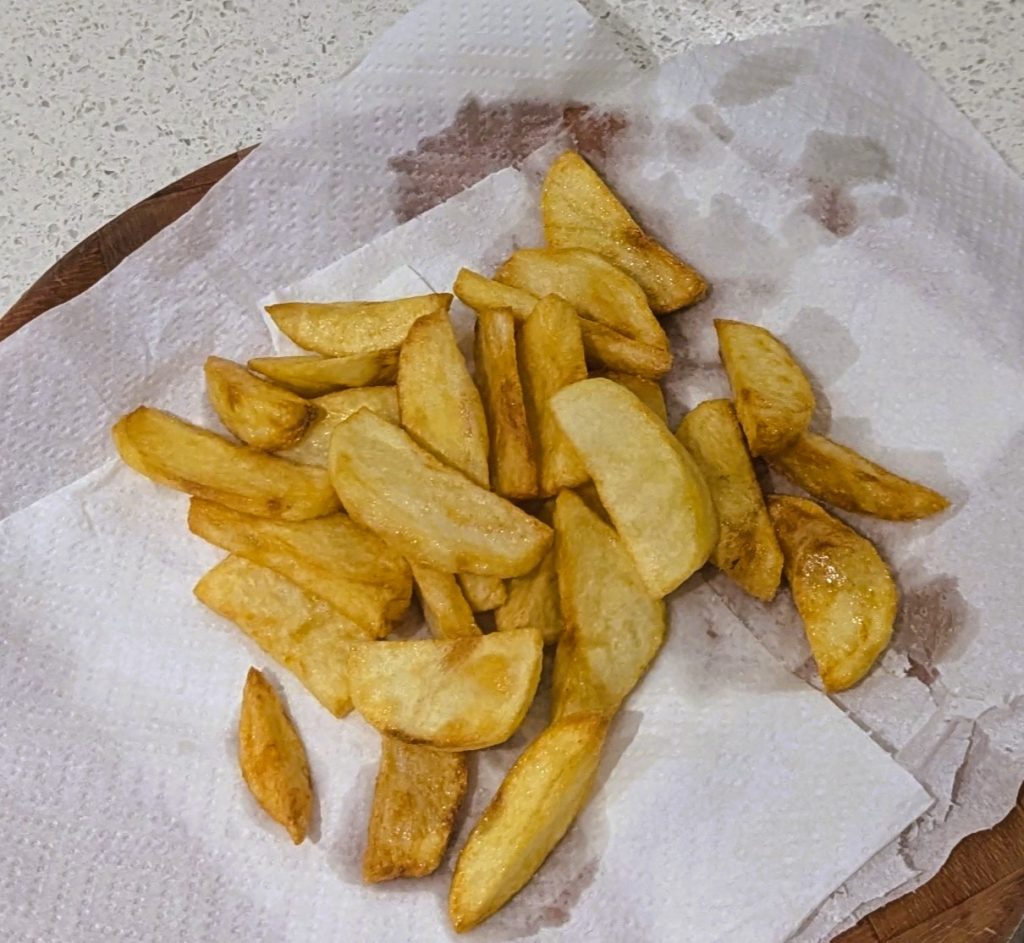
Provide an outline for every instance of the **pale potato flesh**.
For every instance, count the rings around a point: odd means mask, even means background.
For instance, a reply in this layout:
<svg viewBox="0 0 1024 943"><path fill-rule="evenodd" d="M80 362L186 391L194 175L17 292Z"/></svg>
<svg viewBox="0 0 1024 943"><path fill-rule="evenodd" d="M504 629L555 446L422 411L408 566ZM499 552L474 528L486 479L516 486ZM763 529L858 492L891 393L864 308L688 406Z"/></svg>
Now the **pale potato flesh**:
<svg viewBox="0 0 1024 943"><path fill-rule="evenodd" d="M518 322L525 321L532 311L538 299L531 293L491 279L463 267L459 272L453 287L453 293L467 306L477 312L502 308L510 310Z"/></svg>
<svg viewBox="0 0 1024 943"><path fill-rule="evenodd" d="M383 736L367 839L363 860L363 880L368 883L425 876L436 870L448 844L458 809L467 788L467 763L464 755L406 743Z"/></svg>
<svg viewBox="0 0 1024 943"><path fill-rule="evenodd" d="M613 372L604 373L605 378L612 380L632 392L635 396L667 425L668 419L667 408L663 390L657 381L629 373Z"/></svg>
<svg viewBox="0 0 1024 943"><path fill-rule="evenodd" d="M629 373L655 380L665 375L672 366L672 355L670 349L640 342L597 322L581 318L580 326L587 362L596 368Z"/></svg>
<svg viewBox="0 0 1024 943"><path fill-rule="evenodd" d="M300 844L306 837L311 816L313 799L312 782L304 745L276 692L257 669L250 667L244 687L239 724L239 763L243 777L252 794L270 817L285 827L295 844Z"/></svg>
<svg viewBox="0 0 1024 943"><path fill-rule="evenodd" d="M592 378L565 388L552 398L550 408L587 468L604 505L649 592L659 598L668 594L705 563L717 542L718 525L709 489L694 461L667 429L664 423L627 390L608 379Z"/></svg>
<svg viewBox="0 0 1024 943"><path fill-rule="evenodd" d="M663 601L651 597L617 534L571 491L562 491L556 502L555 520L558 584L565 627L557 648L552 686L554 719L580 713L599 713L611 716L642 677L663 643L666 629L666 611Z"/></svg>
<svg viewBox="0 0 1024 943"><path fill-rule="evenodd" d="M319 409L320 415L297 445L280 453L284 457L301 463L323 467L327 465L331 438L335 427L361 408L366 408L387 420L396 424L400 422L397 389L393 386L370 386L359 388L345 389L318 397L313 402Z"/></svg>
<svg viewBox="0 0 1024 943"><path fill-rule="evenodd" d="M140 407L119 420L111 431L121 459L135 470L159 484L214 501L247 513L288 520L316 518L339 510L338 499L325 470L303 465L235 443L165 412L147 407Z"/></svg>
<svg viewBox="0 0 1024 943"><path fill-rule="evenodd" d="M551 543L551 529L497 495L487 491L457 471L445 465L416 444L405 431L363 409L335 428L328 471L345 508L354 519L380 535L406 558L451 573L479 573L506 579L532 571Z"/></svg>
<svg viewBox="0 0 1024 943"><path fill-rule="evenodd" d="M495 611L495 626L498 631L532 628L541 631L546 646L557 642L563 630L563 622L560 605L555 548L553 544L539 564L530 573L507 581L507 598L504 604ZM551 524L553 520L553 501L546 501L541 505L537 516L546 523Z"/></svg>
<svg viewBox="0 0 1024 943"><path fill-rule="evenodd" d="M471 833L457 860L449 895L449 916L457 933L471 930L507 903L529 881L568 830L590 796L607 728L607 721L600 715L577 715L551 724L522 752Z"/></svg>
<svg viewBox="0 0 1024 943"><path fill-rule="evenodd" d="M721 356L732 390L737 415L752 455L770 455L784 448L806 430L814 410L815 400L810 382L785 345L767 330L756 325L736 321L717 319L715 323Z"/></svg>
<svg viewBox="0 0 1024 943"><path fill-rule="evenodd" d="M426 623L435 638L450 639L482 635L481 631L475 620L472 609L457 581L455 576L421 564L412 563L412 569Z"/></svg>
<svg viewBox="0 0 1024 943"><path fill-rule="evenodd" d="M539 631L525 630L454 639L368 642L353 648L348 662L352 701L357 711L382 734L410 743L457 751L482 749L503 742L518 729L532 701L540 676L543 643Z"/></svg>
<svg viewBox="0 0 1024 943"><path fill-rule="evenodd" d="M813 496L842 509L895 521L916 520L941 512L949 506L948 500L935 491L921 484L898 476L849 448L808 430L783 451L770 457L771 465Z"/></svg>
<svg viewBox="0 0 1024 943"><path fill-rule="evenodd" d="M568 150L554 161L545 178L541 199L541 209L546 241L554 248L583 248L597 253L631 276L643 289L653 310L661 314L694 304L706 296L710 287L699 273L646 234L608 186L579 154Z"/></svg>
<svg viewBox="0 0 1024 943"><path fill-rule="evenodd" d="M348 682L347 659L353 642L371 637L365 630L333 609L326 601L305 591L274 571L232 555L206 573L194 587L195 596L214 612L233 622L267 654L293 673L323 706L337 717L345 716L352 708Z"/></svg>
<svg viewBox="0 0 1024 943"><path fill-rule="evenodd" d="M851 687L863 678L890 641L898 605L898 592L891 573L872 544L811 500L771 494L767 505L785 557L785 572L795 604L803 622L810 647L826 690L839 691Z"/></svg>
<svg viewBox="0 0 1024 943"><path fill-rule="evenodd" d="M747 448L746 444L732 405L727 399L702 402L684 418L675 434L698 465L710 490L719 520L719 537L711 556L712 563L753 596L766 601L774 597L781 579L783 561L782 555Z"/></svg>
<svg viewBox="0 0 1024 943"><path fill-rule="evenodd" d="M393 382L397 374L398 350L386 350L341 357L322 357L318 355L307 355L255 358L248 361L248 368L267 377L276 383L305 397L316 397L345 388L355 388Z"/></svg>
<svg viewBox="0 0 1024 943"><path fill-rule="evenodd" d="M287 448L299 441L318 414L317 407L297 394L259 377L240 365L218 357L208 357L204 369L209 400L224 426L239 439L252 447L267 451L276 451Z"/></svg>
<svg viewBox="0 0 1024 943"><path fill-rule="evenodd" d="M484 612L493 610L502 605L508 597L504 582L498 578L479 574L466 573L459 576L459 581L466 599L474 612Z"/></svg>
<svg viewBox="0 0 1024 943"><path fill-rule="evenodd" d="M402 345L413 323L421 317L436 313L447 314L452 298L451 294L441 293L384 301L357 301L320 304L316 303L294 302L271 305L265 310L280 330L300 347L331 357L339 357L395 351Z"/></svg>

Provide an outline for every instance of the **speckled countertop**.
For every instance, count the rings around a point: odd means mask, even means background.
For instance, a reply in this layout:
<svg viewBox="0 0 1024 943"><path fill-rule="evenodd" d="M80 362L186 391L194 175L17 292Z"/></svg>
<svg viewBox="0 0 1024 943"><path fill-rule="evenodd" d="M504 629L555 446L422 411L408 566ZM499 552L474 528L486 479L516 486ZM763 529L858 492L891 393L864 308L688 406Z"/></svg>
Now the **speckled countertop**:
<svg viewBox="0 0 1024 943"><path fill-rule="evenodd" d="M266 128L283 120L312 88L339 77L359 60L375 36L414 4L412 0L192 0L181 4L154 0L6 0L0 6L0 112L4 132L0 146L0 310L4 311L52 262L105 221L171 181L221 155L259 141ZM643 44L663 56L695 43L719 42L849 17L863 19L913 53L1016 169L1024 170L1024 5L1018 0L842 0L582 0L590 12L607 19L634 50Z"/></svg>

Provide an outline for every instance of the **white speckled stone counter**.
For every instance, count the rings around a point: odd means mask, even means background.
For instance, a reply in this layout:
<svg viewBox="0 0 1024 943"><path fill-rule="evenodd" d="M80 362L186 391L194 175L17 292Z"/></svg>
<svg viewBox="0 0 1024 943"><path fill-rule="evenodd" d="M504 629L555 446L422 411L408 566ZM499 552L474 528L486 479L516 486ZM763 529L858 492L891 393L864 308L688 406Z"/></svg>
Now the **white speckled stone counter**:
<svg viewBox="0 0 1024 943"><path fill-rule="evenodd" d="M219 156L259 141L266 128L282 120L312 88L338 77L356 63L376 35L415 3L411 0L187 0L5 0L0 5L0 114L4 130L0 155L0 313L48 267L95 228L160 187ZM863 19L913 53L1014 167L1024 171L1024 6L1017 0L812 0L582 0L592 13L606 19L634 49L646 44L662 57L694 43L721 42L849 17Z"/></svg>

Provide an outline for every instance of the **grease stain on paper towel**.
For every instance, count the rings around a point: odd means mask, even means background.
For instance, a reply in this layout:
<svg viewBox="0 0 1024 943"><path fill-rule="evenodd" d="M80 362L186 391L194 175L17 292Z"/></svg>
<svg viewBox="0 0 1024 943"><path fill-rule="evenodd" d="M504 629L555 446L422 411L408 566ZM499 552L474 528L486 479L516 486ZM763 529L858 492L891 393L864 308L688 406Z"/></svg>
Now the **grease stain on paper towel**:
<svg viewBox="0 0 1024 943"><path fill-rule="evenodd" d="M780 48L746 57L725 72L712 89L712 96L716 102L724 106L749 105L771 96L792 84L798 76L807 71L814 65L814 58L808 49Z"/></svg>
<svg viewBox="0 0 1024 943"><path fill-rule="evenodd" d="M891 649L906 655L910 666L906 673L930 687L940 676L940 665L951 658L969 639L970 608L959 590L957 578L947 575L939 575L903 591Z"/></svg>

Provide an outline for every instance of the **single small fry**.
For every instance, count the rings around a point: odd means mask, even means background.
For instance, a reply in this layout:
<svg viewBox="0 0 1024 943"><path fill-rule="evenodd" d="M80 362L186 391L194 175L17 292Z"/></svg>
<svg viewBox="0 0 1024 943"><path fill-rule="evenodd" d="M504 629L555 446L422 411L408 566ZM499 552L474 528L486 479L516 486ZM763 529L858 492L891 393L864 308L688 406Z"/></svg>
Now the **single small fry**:
<svg viewBox="0 0 1024 943"><path fill-rule="evenodd" d="M465 598L474 612L484 612L493 610L502 605L507 597L507 591L503 581L495 577L469 573L459 575L459 582L462 588Z"/></svg>
<svg viewBox="0 0 1024 943"><path fill-rule="evenodd" d="M783 563L782 555L740 427L730 400L720 399L702 403L685 416L676 433L679 439L698 465L709 487L719 519L719 538L711 557L712 563L753 596L769 602L774 596L780 583Z"/></svg>
<svg viewBox="0 0 1024 943"><path fill-rule="evenodd" d="M375 787L366 848L363 859L363 881L373 883L404 877L421 877L433 873L440 863L449 840L457 812L467 787L467 765L465 756L406 743L382 736L380 763Z"/></svg>
<svg viewBox="0 0 1024 943"><path fill-rule="evenodd" d="M193 589L196 597L211 610L233 622L265 652L294 674L324 707L337 717L345 716L352 709L346 663L353 642L370 638L370 634L335 610L324 600L305 591L274 571L233 555L226 558L202 577Z"/></svg>
<svg viewBox="0 0 1024 943"><path fill-rule="evenodd" d="M421 317L437 313L447 314L452 298L451 294L430 294L388 301L358 301L321 304L298 302L271 305L265 310L280 330L300 347L331 357L339 357L395 351L402 345L413 323Z"/></svg>
<svg viewBox="0 0 1024 943"><path fill-rule="evenodd" d="M453 288L453 293L467 306L477 312L502 308L510 310L518 322L525 321L532 311L538 299L533 294L485 277L464 267L459 272Z"/></svg>
<svg viewBox="0 0 1024 943"><path fill-rule="evenodd" d="M891 639L898 603L898 592L890 572L874 545L810 500L782 495L769 495L768 508L785 557L785 573L826 691L846 690L862 679Z"/></svg>
<svg viewBox="0 0 1024 943"><path fill-rule="evenodd" d="M285 827L295 844L300 844L306 837L311 816L313 795L311 778L304 745L277 694L258 670L250 667L244 687L239 725L239 763L244 780L261 807L276 821Z"/></svg>
<svg viewBox="0 0 1024 943"><path fill-rule="evenodd" d="M305 397L315 397L345 388L354 388L392 383L397 375L398 355L396 349L330 358L308 355L255 358L248 361L249 369L266 376L277 384Z"/></svg>
<svg viewBox="0 0 1024 943"><path fill-rule="evenodd" d="M534 570L527 574L507 581L507 598L504 604L495 611L495 626L498 631L507 631L530 628L540 630L546 645L557 643L564 628L560 604L555 546L551 547ZM542 505L538 517L546 523L552 523L552 502L548 501Z"/></svg>
<svg viewBox="0 0 1024 943"><path fill-rule="evenodd" d="M456 932L465 932L480 924L510 900L533 876L570 827L590 796L607 728L607 720L600 715L576 715L557 722L545 729L520 755L470 835L457 860L449 895L449 915Z"/></svg>
<svg viewBox="0 0 1024 943"><path fill-rule="evenodd" d="M219 435L186 422L168 413L148 407L140 407L118 420L111 432L122 460L135 470L159 484L220 503L247 513L288 520L300 520L322 516L339 510L338 499L324 470L303 465L231 442Z"/></svg>
<svg viewBox="0 0 1024 943"><path fill-rule="evenodd" d="M319 397L313 401L320 411L320 417L312 425L303 439L292 448L283 451L279 454L293 461L325 467L328 460L331 436L335 427L361 408L366 408L392 423L399 424L398 396L395 386L371 386L342 390Z"/></svg>
<svg viewBox="0 0 1024 943"><path fill-rule="evenodd" d="M636 340L597 322L581 318L580 324L583 342L588 364L592 364L595 368L629 373L655 380L666 374L672 366L672 355L669 349L650 345Z"/></svg>
<svg viewBox="0 0 1024 943"><path fill-rule="evenodd" d="M948 500L939 493L916 482L896 475L849 448L820 435L806 431L784 450L770 457L771 465L813 496L842 509L890 520L916 520L941 512L949 506Z"/></svg>
<svg viewBox="0 0 1024 943"><path fill-rule="evenodd" d="M460 588L455 576L418 563L412 563L412 570L426 622L433 636L440 639L450 639L482 635L481 631L474 618L473 611Z"/></svg>
<svg viewBox="0 0 1024 943"><path fill-rule="evenodd" d="M655 380L632 374L617 372L608 372L603 375L629 390L667 425L668 421L667 408L663 391L659 383Z"/></svg>
<svg viewBox="0 0 1024 943"><path fill-rule="evenodd" d="M543 643L539 631L525 630L454 639L367 642L352 649L348 665L353 704L366 721L383 734L410 743L457 751L482 749L503 742L518 729L532 701L540 677Z"/></svg>

